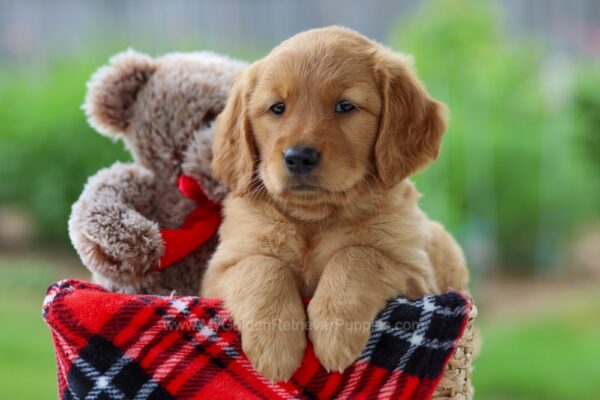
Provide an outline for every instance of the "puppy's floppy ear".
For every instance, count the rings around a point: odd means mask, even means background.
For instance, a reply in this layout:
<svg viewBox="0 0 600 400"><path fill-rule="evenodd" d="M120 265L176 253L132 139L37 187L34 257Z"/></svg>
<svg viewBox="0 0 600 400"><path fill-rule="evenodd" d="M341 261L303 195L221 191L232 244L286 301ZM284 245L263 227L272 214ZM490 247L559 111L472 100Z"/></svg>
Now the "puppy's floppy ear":
<svg viewBox="0 0 600 400"><path fill-rule="evenodd" d="M112 56L108 65L101 68L94 74L88 84L88 89L83 107L90 123L99 132L108 136L117 137L125 132L128 127L132 112L132 108L139 92L144 86L156 69L156 63L148 56L131 50Z"/></svg>
<svg viewBox="0 0 600 400"><path fill-rule="evenodd" d="M251 123L248 113L248 106L251 94L256 83L258 64L257 62L240 73L235 80L225 107L216 120L213 144L213 160L211 165L216 177L223 181L235 195L243 195L249 192L252 188L257 159L257 155Z"/></svg>
<svg viewBox="0 0 600 400"><path fill-rule="evenodd" d="M375 160L378 174L385 186L390 187L426 166L432 161L436 159L439 152L442 136L446 129L447 119L447 107L442 103L431 98L413 70L411 57L393 52L382 47L376 55L376 75L379 80L382 99L382 105L378 136L375 146Z"/></svg>

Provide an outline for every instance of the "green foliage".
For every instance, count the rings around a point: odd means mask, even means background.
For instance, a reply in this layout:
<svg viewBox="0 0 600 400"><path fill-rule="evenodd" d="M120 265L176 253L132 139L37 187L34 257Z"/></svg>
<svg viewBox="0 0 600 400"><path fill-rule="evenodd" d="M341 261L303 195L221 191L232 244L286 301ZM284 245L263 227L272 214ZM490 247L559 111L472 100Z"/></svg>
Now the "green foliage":
<svg viewBox="0 0 600 400"><path fill-rule="evenodd" d="M575 93L575 106L578 117L575 122L577 127L577 132L580 143L579 151L584 155L596 175L596 179L600 179L600 71L600 63L596 63L589 68L583 69L577 82ZM595 184L600 184L597 180Z"/></svg>
<svg viewBox="0 0 600 400"><path fill-rule="evenodd" d="M545 78L543 71L555 65L543 58L536 45L512 42L499 27L500 21L488 4L472 1L443 0L428 3L428 7L400 24L391 41L395 49L414 55L418 72L433 96L447 103L451 112L451 121L440 160L417 180L419 188L425 195L423 201L425 209L434 217L442 220L462 239L472 262L479 264L488 263L519 268L553 264L559 261L570 231L595 212L594 203L598 198L598 190L589 185L590 178L571 142L573 111L568 98L557 105L551 93L553 77Z"/></svg>
<svg viewBox="0 0 600 400"><path fill-rule="evenodd" d="M596 89L600 80L592 68L575 68L576 94L567 93L561 101L554 100L544 71L553 66L535 43L513 42L500 27L501 21L487 3L470 0L442 0L426 3L421 10L400 22L390 41L393 48L415 55L417 69L432 95L449 104L451 121L440 160L425 173L417 177L426 211L449 226L466 248L471 264L511 266L515 268L554 264L560 260L571 233L578 225L598 215L599 194L598 173L600 98ZM87 177L118 159L130 159L121 144L113 144L90 129L80 108L85 92L85 83L97 67L105 63L109 56L125 46L85 54L38 69L19 69L15 66L0 66L0 204L20 204L35 216L39 241L67 245L66 222L72 202L76 200ZM179 48L202 48L199 43ZM114 44L123 42L122 38L114 38Z"/></svg>
<svg viewBox="0 0 600 400"><path fill-rule="evenodd" d="M129 156L120 144L115 144L94 132L88 125L80 107L83 102L86 82L97 67L106 61L106 57L88 62L54 64L41 71L10 68L0 69L0 204L21 204L34 216L39 241L67 245L67 231L66 226L71 204L77 199L88 176L117 159L127 160Z"/></svg>

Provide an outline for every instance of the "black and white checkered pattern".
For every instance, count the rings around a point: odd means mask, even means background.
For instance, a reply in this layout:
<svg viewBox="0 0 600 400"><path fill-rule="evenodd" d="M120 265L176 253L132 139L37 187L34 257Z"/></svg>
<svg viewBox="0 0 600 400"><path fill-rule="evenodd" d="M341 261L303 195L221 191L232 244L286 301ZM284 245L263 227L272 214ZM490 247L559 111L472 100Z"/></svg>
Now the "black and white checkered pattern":
<svg viewBox="0 0 600 400"><path fill-rule="evenodd" d="M449 293L442 296L426 296L414 302L399 298L390 302L385 310L374 321L368 343L359 360L368 361L372 364L391 370L402 371L419 377L432 379L439 375L443 368L449 352L463 327L463 316L468 305L467 300L457 293Z"/></svg>
<svg viewBox="0 0 600 400"><path fill-rule="evenodd" d="M129 399L142 400L174 399L160 385L144 372L140 365L125 355L109 341L97 335L90 340L88 344L81 352L73 364L68 374L67 379L69 383L68 387L64 394L64 399L75 400Z"/></svg>

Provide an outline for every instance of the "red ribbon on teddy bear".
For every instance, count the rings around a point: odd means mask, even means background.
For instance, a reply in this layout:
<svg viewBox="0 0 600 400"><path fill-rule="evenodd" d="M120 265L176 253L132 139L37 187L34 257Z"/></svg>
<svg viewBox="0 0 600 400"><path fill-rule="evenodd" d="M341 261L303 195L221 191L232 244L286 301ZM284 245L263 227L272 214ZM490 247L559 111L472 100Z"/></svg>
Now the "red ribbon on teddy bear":
<svg viewBox="0 0 600 400"><path fill-rule="evenodd" d="M178 177L178 189L185 196L195 201L196 207L193 211L188 214L180 228L176 229L161 229L160 231L164 244L165 251L160 260L158 269L162 270L182 259L191 253L210 239L216 233L221 222L221 206L208 198L198 183L189 176L183 174Z"/></svg>

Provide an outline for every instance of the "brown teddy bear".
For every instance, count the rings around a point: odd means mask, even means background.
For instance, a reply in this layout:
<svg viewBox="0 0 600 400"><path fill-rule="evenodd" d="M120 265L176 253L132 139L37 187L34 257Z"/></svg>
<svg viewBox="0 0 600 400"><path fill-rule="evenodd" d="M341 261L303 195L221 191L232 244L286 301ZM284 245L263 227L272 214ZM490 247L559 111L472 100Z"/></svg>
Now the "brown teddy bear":
<svg viewBox="0 0 600 400"><path fill-rule="evenodd" d="M146 55L129 50L114 57L91 78L84 106L89 122L98 132L115 139L122 139L134 158L132 163L117 162L89 179L78 201L74 204L69 222L69 233L74 246L84 264L92 273L93 280L113 291L131 293L197 295L206 264L216 245L216 232L220 218L218 205L227 191L211 174L212 120L223 108L234 76L245 63L207 52L195 53L173 53L154 59Z"/></svg>

